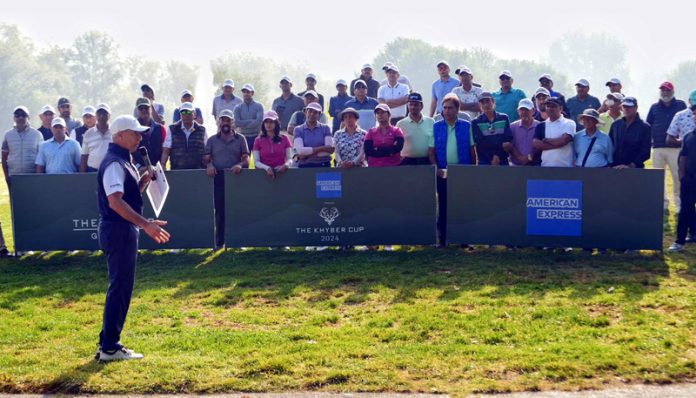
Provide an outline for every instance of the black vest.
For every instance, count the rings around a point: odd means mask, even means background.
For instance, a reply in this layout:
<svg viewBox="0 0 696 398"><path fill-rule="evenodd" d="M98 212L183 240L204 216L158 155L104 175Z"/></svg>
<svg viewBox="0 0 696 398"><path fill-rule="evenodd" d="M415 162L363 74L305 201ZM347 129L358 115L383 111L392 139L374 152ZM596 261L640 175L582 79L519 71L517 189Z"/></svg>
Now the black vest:
<svg viewBox="0 0 696 398"><path fill-rule="evenodd" d="M75 140L78 141L81 146L83 145L83 137L86 132L89 128L88 127L83 125L75 129Z"/></svg>
<svg viewBox="0 0 696 398"><path fill-rule="evenodd" d="M150 162L154 167L161 158L164 138L164 126L153 121L151 121L149 130L142 133L142 139L140 146L147 148ZM132 153L134 163L141 166L144 166L144 162L138 150Z"/></svg>
<svg viewBox="0 0 696 398"><path fill-rule="evenodd" d="M197 169L204 168L203 158L205 150L205 128L194 122L194 130L187 140L184 132L181 126L181 122L176 124L170 125L169 130L172 140L170 155L171 170L182 169Z"/></svg>
<svg viewBox="0 0 696 398"><path fill-rule="evenodd" d="M103 176L107 166L115 162L123 168L125 175L123 199L136 213L142 214L143 206L143 201L138 182L132 172L136 171L135 167L131 162L131 156L127 149L121 147L114 143L110 143L106 154L98 170L98 196L100 217L102 221L123 222L128 222L117 213L110 208L103 184Z"/></svg>

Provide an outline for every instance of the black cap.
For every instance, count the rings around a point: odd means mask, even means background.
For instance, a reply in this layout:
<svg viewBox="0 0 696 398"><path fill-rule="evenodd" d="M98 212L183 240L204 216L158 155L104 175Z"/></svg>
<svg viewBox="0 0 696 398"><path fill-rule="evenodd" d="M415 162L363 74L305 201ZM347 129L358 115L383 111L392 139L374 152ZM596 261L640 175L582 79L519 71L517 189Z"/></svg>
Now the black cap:
<svg viewBox="0 0 696 398"><path fill-rule="evenodd" d="M408 97L408 101L411 102L418 102L422 103L423 101L422 96L421 94L417 92L412 92Z"/></svg>
<svg viewBox="0 0 696 398"><path fill-rule="evenodd" d="M67 98L63 97L58 100L58 107L62 106L63 105L70 105L70 100Z"/></svg>
<svg viewBox="0 0 696 398"><path fill-rule="evenodd" d="M551 104L549 103L555 104L559 106L562 106L562 104L561 100L557 97L550 97L546 99L545 104Z"/></svg>

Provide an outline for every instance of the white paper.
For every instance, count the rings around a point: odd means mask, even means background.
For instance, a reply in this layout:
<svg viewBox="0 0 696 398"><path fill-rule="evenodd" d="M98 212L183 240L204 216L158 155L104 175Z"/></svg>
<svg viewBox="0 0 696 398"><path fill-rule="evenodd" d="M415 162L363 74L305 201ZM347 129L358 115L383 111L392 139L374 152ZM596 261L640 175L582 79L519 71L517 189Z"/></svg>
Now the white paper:
<svg viewBox="0 0 696 398"><path fill-rule="evenodd" d="M155 171L156 179L151 181L146 190L147 194L156 217L158 217L165 203L169 190L169 186L163 169L159 161L154 167Z"/></svg>

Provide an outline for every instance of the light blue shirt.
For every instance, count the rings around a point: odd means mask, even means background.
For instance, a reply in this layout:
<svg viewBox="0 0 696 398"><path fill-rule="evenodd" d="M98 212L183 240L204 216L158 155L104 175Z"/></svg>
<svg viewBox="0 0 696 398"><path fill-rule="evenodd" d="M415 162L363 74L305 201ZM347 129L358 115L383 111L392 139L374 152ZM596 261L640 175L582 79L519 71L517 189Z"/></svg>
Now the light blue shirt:
<svg viewBox="0 0 696 398"><path fill-rule="evenodd" d="M442 109L442 101L444 96L452 92L455 87L459 86L460 82L459 80L450 76L445 82L441 79L436 80L432 85L432 98L437 100L437 105L436 114L441 113Z"/></svg>
<svg viewBox="0 0 696 398"><path fill-rule="evenodd" d="M79 169L81 154L81 149L80 145L77 141L66 136L65 140L61 143L57 142L52 138L42 143L39 147L39 151L35 163L40 166L45 166L45 174L68 174L77 173Z"/></svg>
<svg viewBox="0 0 696 398"><path fill-rule="evenodd" d="M579 167L581 166L593 137L597 138L588 157L585 167L605 167L613 163L613 145L609 136L598 129L591 138L584 129L575 135L573 140L574 150L574 164Z"/></svg>

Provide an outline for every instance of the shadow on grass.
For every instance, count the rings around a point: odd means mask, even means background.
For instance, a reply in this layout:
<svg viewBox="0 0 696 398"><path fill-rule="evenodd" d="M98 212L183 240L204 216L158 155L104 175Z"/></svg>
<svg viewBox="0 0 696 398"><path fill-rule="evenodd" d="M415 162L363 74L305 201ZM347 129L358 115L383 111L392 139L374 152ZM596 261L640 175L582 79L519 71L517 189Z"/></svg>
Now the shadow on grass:
<svg viewBox="0 0 696 398"><path fill-rule="evenodd" d="M582 252L566 253L543 252L532 249L510 251L480 249L472 253L454 249L438 250L428 248L424 250L388 252L342 252L330 250L322 252L289 252L253 250L247 252L231 251L211 255L210 251L188 251L179 253L149 252L140 256L135 295L152 290L171 290L173 298L180 299L216 292L205 303L217 306L233 306L249 295L263 297L268 303L277 303L292 297L298 288L313 291L317 300L337 288L349 292L346 304L358 304L366 300L369 293L381 288L388 288L397 291L392 303L408 303L415 299L420 289L442 289L439 300L456 300L464 291L478 291L485 287L487 296L495 298L517 295L542 298L547 293L563 291L575 298L590 298L609 289L621 289L627 300L640 300L645 293L659 289L661 280L670 274L663 257L659 255L632 255L614 254L594 256ZM0 261L0 308L12 309L27 300L55 297L64 302L78 300L85 295L104 294L108 283L104 256L73 256L60 253L47 258L30 257L25 259Z"/></svg>
<svg viewBox="0 0 696 398"><path fill-rule="evenodd" d="M84 384L86 384L92 376L102 371L106 365L93 360L91 360L80 365L61 374L49 382L42 390L44 394L79 394L83 392L82 388Z"/></svg>

